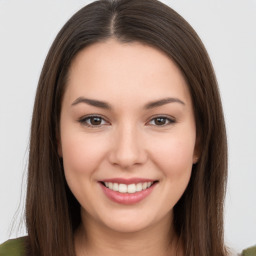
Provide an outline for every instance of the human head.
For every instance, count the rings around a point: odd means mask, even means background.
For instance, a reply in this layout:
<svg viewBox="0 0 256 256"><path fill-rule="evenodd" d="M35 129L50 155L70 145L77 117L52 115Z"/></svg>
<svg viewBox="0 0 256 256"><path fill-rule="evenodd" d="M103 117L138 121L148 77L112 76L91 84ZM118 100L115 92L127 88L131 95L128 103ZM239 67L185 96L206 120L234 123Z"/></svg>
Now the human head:
<svg viewBox="0 0 256 256"><path fill-rule="evenodd" d="M32 123L27 198L27 224L32 246L36 242L45 256L49 251L57 253L53 255L65 255L64 252L58 254L54 236L58 233L58 244L64 244L68 239L72 242L72 232L80 224L79 205L70 192L65 182L61 160L58 155L59 125L61 106L67 80L69 68L75 56L83 49L91 44L113 38L122 43L139 42L156 48L162 51L176 63L187 81L193 104L196 122L198 148L200 157L197 163L193 167L191 179L184 194L174 209L174 223L176 231L183 241L189 255L206 255L210 248L215 248L217 254L223 253L223 232L222 228L223 200L225 189L227 162L227 156L225 128L220 98L216 81L212 66L206 51L198 36L185 20L170 8L155 0L125 0L115 1L102 0L93 3L85 7L78 12L66 23L57 36L48 54L40 78L35 103ZM67 251L71 256L72 250L71 245ZM43 237L47 233L47 240Z"/></svg>

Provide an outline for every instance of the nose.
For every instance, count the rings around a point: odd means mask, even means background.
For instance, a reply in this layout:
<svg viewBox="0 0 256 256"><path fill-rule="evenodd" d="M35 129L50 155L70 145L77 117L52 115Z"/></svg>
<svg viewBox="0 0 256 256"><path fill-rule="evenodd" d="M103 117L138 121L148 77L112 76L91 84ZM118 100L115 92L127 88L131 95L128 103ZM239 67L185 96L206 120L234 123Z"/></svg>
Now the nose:
<svg viewBox="0 0 256 256"><path fill-rule="evenodd" d="M147 158L147 153L145 148L145 144L143 143L143 139L140 133L137 128L130 125L124 125L121 127L117 128L113 135L112 140L113 138L111 149L109 156L110 163L114 165L117 165L123 169L128 169L135 165L141 165L146 162Z"/></svg>

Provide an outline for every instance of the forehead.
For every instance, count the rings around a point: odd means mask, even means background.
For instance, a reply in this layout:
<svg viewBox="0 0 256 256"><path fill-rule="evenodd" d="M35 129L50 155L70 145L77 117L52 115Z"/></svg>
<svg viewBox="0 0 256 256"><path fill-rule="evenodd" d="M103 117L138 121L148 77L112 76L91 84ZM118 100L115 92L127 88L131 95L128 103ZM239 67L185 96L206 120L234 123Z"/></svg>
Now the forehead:
<svg viewBox="0 0 256 256"><path fill-rule="evenodd" d="M190 96L186 82L180 70L177 66L166 54L159 50L150 46L136 42L128 43L121 43L112 39L107 41L94 44L82 50L74 59L70 67L69 76L66 93L72 98L83 96L93 97L97 96L102 97L107 97L113 99L117 98L120 100L135 97L151 100L152 97L165 97L169 96L176 97L180 97L184 100L189 100Z"/></svg>

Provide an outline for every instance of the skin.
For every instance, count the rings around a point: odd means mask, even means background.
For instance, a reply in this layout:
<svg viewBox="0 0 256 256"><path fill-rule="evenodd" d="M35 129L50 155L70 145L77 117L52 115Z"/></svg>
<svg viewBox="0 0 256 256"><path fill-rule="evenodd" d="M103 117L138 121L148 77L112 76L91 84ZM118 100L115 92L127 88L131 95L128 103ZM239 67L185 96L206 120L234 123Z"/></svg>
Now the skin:
<svg viewBox="0 0 256 256"><path fill-rule="evenodd" d="M188 184L191 174L192 165L197 161L196 138L196 128L191 97L186 82L178 68L170 58L160 51L152 47L135 42L125 44L112 39L107 41L94 44L81 51L72 62L66 91L63 99L61 112L59 153L63 158L64 169L67 182L71 190L81 205L82 223L75 236L75 243L77 255L165 255L175 253L177 246L177 238L172 228L173 207L181 197ZM134 178L134 177L154 179L158 181L151 194L138 203L130 205L124 205L111 201L103 192L98 180L114 178ZM78 102L81 97L105 102L110 105L112 109L106 109L83 102ZM167 98L175 98L176 101L149 108L144 107L150 103ZM92 114L100 117L92 128L92 119L86 117ZM161 122L155 117L164 117Z"/></svg>

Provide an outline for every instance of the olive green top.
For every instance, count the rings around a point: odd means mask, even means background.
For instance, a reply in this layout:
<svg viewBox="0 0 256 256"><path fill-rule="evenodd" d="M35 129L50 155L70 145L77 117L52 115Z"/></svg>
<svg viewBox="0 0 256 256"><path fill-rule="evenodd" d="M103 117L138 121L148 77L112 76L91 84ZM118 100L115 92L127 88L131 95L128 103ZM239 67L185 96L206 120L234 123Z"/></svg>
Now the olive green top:
<svg viewBox="0 0 256 256"><path fill-rule="evenodd" d="M25 256L25 243L26 237L20 237L22 238L12 239L11 239L0 245L0 256ZM242 251L242 256L256 256L256 246L254 246Z"/></svg>
<svg viewBox="0 0 256 256"><path fill-rule="evenodd" d="M256 245L254 246L249 248L245 250L243 250L242 255L243 256L256 256Z"/></svg>
<svg viewBox="0 0 256 256"><path fill-rule="evenodd" d="M22 238L12 239L11 239L0 245L0 256L25 256L25 241L26 237L20 237Z"/></svg>

